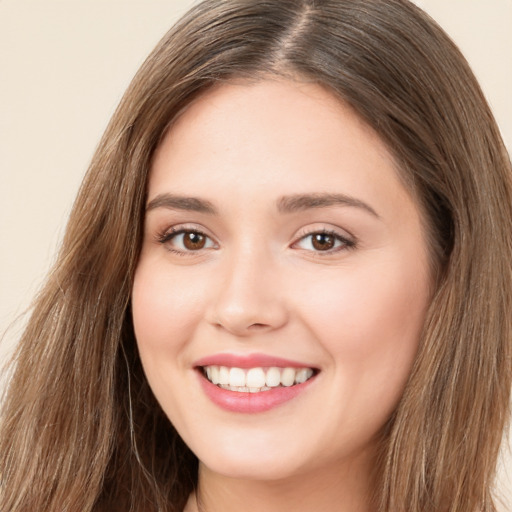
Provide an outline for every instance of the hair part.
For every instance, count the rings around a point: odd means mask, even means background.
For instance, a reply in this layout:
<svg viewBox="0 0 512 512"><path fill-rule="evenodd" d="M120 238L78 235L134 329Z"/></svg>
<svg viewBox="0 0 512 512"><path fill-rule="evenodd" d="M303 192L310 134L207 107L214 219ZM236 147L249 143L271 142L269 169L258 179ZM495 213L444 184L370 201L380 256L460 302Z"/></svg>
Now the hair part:
<svg viewBox="0 0 512 512"><path fill-rule="evenodd" d="M105 132L77 198L58 260L37 300L17 352L17 364L3 408L0 441L0 509L16 511L110 511L114 510L181 511L197 483L197 461L165 416L149 389L138 354L130 314L130 293L141 245L148 175L155 149L175 119L208 88L235 79L257 80L273 75L309 80L324 86L350 107L383 139L397 162L398 172L423 212L436 282L418 356L402 399L384 431L375 472L375 501L378 512L494 512L492 485L500 441L509 416L512 359L510 311L512 307L512 193L510 161L489 108L469 67L451 40L427 15L406 0L224 0L208 0L197 5L164 37L139 70Z"/></svg>

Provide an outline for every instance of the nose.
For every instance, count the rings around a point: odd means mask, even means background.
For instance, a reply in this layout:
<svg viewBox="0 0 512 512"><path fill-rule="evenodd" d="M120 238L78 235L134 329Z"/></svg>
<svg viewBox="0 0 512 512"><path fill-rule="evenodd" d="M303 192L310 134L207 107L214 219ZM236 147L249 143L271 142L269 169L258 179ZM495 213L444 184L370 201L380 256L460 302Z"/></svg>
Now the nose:
<svg viewBox="0 0 512 512"><path fill-rule="evenodd" d="M255 251L248 250L243 254L234 255L230 260L223 263L223 268L219 276L217 293L212 299L208 314L208 321L215 326L239 337L246 337L256 333L275 330L284 326L288 320L288 311L282 284L281 274L277 264L269 257Z"/></svg>

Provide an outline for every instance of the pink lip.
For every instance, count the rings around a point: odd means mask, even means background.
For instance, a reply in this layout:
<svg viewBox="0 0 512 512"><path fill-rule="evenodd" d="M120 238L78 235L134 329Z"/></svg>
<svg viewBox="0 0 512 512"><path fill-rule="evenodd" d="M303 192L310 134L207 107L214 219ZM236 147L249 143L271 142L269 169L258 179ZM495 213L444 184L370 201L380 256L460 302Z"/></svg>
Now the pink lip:
<svg viewBox="0 0 512 512"><path fill-rule="evenodd" d="M307 368L311 367L309 364L290 360L268 355L255 353L246 355L238 355L226 353L220 353L213 355L204 357L194 363L194 367L201 367L215 365L222 366L243 368L244 369L256 367L279 367L283 368L287 367L300 368Z"/></svg>
<svg viewBox="0 0 512 512"><path fill-rule="evenodd" d="M315 375L307 381L301 384L297 384L289 387L282 387L272 388L271 390L254 393L237 392L223 389L212 383L204 377L201 371L197 372L202 387L205 393L212 402L221 408L230 412L245 413L259 413L267 411L291 400L306 390L315 379Z"/></svg>

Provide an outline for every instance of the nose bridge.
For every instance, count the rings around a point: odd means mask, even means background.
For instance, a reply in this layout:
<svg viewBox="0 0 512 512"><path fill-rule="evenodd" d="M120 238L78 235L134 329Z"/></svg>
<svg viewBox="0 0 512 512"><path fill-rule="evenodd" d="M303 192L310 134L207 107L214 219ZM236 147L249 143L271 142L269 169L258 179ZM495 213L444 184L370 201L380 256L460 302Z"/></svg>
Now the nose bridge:
<svg viewBox="0 0 512 512"><path fill-rule="evenodd" d="M286 306L282 292L279 285L280 279L278 263L267 246L263 244L247 243L232 250L224 262L219 281L219 287L217 295L214 299L212 321L218 326L238 335L247 335L256 330L269 330L278 328L286 322L287 317Z"/></svg>

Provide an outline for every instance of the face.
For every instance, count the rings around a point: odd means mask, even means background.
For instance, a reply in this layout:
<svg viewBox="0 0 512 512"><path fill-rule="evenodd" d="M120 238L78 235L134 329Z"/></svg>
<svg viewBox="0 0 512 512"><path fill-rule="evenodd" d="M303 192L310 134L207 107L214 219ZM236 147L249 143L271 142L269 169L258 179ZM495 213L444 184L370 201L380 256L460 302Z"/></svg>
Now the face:
<svg viewBox="0 0 512 512"><path fill-rule="evenodd" d="M251 84L225 84L204 94L180 117L157 150L150 175L143 247L135 277L132 300L134 328L143 365L154 394L181 436L208 470L222 475L262 479L279 479L314 471L335 470L372 451L374 440L398 403L415 357L429 297L428 255L418 208L400 181L393 161L381 140L348 108L319 86L275 79Z"/></svg>

